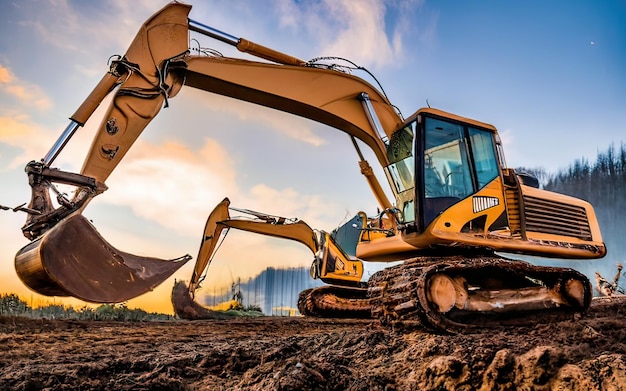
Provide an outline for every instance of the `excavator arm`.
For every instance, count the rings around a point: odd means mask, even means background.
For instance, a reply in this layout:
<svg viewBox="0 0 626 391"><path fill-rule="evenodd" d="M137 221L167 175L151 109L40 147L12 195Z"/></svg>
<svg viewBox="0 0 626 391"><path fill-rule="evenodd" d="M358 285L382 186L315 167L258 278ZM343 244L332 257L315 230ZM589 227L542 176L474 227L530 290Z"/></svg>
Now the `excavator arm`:
<svg viewBox="0 0 626 391"><path fill-rule="evenodd" d="M111 69L71 119L80 124L84 123L111 88L120 85L112 104L95 137L80 174L104 182L149 123L161 109L184 85L277 109L332 126L359 139L371 147L382 166L388 165L384 140L403 122L386 97L364 80L346 73L309 63L263 47L241 38L236 41L239 49L275 62L259 62L227 57L188 55L187 48L190 23L199 24L186 18L191 7L180 3L170 3L146 22L124 56L115 61ZM195 26L194 31L205 31Z"/></svg>
<svg viewBox="0 0 626 391"><path fill-rule="evenodd" d="M363 274L363 268L362 261L351 258L343 252L328 233L314 230L303 221L246 210L231 208L229 199L226 198L216 206L207 219L201 243L193 273L189 285L189 291L192 296L199 287L203 279L203 274L209 266L218 245L223 230L233 228L279 238L293 240L306 246L315 256L311 272L313 277L328 282L341 281L343 285L358 286ZM244 216L230 217L229 209L245 214Z"/></svg>
<svg viewBox="0 0 626 391"><path fill-rule="evenodd" d="M144 23L124 55L114 58L108 71L83 103L70 118L70 123L44 158L29 163L26 169L32 190L32 198L27 208L21 208L29 214L22 233L33 241L16 253L15 264L18 275L31 289L44 294L67 295L94 302L115 302L127 300L152 289L183 265L191 257L185 256L172 260L133 256L116 249L104 240L81 213L92 199L107 189L105 182L150 122L184 85L273 108L317 121L336 128L363 142L371 148L382 166L388 165L385 141L402 120L386 97L364 80L328 66L307 62L240 38L235 38L188 19L191 6L174 2L167 5ZM51 168L54 161L77 130L87 122L100 103L114 90L115 96L97 131L80 173L70 173ZM235 46L240 50L272 62L258 62L226 57L189 55L188 36L191 29ZM359 164L383 210L389 210L393 207L364 159ZM56 189L57 182L76 186L74 197L70 200ZM50 191L57 192L58 207L52 205ZM240 222L230 221L230 226L236 227ZM64 240L71 235L73 240Z"/></svg>

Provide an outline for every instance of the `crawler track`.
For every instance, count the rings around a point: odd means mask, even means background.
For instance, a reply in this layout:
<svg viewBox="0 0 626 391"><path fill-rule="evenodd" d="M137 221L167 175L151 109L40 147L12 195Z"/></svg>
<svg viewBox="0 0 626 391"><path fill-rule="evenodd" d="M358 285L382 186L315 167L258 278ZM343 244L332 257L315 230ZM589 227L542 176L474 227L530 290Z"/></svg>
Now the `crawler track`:
<svg viewBox="0 0 626 391"><path fill-rule="evenodd" d="M352 288L347 288L329 285L302 291L299 296L298 303L298 309L302 315L307 316L326 318L370 318L372 309L367 298L368 293L367 289Z"/></svg>
<svg viewBox="0 0 626 391"><path fill-rule="evenodd" d="M409 260L402 264L376 273L370 280L368 293L373 316L388 324L417 322L425 326L448 331L459 331L480 327L527 324L537 322L558 320L587 310L591 302L592 292L590 284L584 275L572 269L535 266L525 262L497 257L486 257L467 259L460 257L449 258L442 262L426 256ZM472 310L455 305L447 312L441 311L431 297L429 287L434 275L463 276L469 292L469 301L476 299L481 310ZM518 301L507 308L494 297L504 291L512 291L510 301ZM574 297L565 292L566 286L574 280L581 288Z"/></svg>
<svg viewBox="0 0 626 391"><path fill-rule="evenodd" d="M409 259L402 264L385 269L373 275L368 284L367 294L362 290L329 286L302 291L299 300L299 310L305 316L328 317L377 318L384 324L406 327L416 325L442 331L458 332L470 329L507 325L516 325L559 320L587 310L590 304L592 295L591 285L585 276L572 269L536 266L525 262L489 255L469 258L460 256L444 257L421 257Z"/></svg>

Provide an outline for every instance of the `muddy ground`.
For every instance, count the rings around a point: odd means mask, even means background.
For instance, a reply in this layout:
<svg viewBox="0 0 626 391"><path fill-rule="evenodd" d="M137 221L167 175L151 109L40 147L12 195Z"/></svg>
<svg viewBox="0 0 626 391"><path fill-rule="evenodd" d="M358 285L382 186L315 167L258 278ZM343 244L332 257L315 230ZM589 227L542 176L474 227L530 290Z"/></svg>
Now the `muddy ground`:
<svg viewBox="0 0 626 391"><path fill-rule="evenodd" d="M556 323L540 324L515 328L495 328L463 335L433 334L421 329L393 329L382 326L375 321L295 318L243 318L220 320L127 323L121 322L91 322L0 317L0 389L23 390L275 390L626 390L626 297L610 300L595 300L587 314Z"/></svg>

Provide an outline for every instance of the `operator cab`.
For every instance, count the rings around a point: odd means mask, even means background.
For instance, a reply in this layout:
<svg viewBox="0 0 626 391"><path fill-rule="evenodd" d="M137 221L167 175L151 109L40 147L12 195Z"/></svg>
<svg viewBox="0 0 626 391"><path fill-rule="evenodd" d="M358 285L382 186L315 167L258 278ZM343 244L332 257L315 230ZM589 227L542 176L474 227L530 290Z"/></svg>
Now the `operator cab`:
<svg viewBox="0 0 626 391"><path fill-rule="evenodd" d="M464 118L435 109L421 109L408 120L405 125L391 136L387 151L390 164L386 171L395 186L397 205L401 210L404 224L407 228L407 232L421 232L443 211L465 198L475 193L500 175L501 148L496 129L491 125Z"/></svg>

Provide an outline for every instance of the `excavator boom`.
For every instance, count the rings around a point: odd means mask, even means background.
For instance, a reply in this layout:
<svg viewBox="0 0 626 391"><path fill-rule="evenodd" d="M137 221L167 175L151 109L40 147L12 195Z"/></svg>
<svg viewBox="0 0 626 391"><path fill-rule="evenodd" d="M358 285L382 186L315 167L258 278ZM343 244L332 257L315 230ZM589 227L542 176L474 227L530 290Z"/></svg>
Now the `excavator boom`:
<svg viewBox="0 0 626 391"><path fill-rule="evenodd" d="M113 60L108 71L83 103L70 118L71 122L51 149L40 162L33 161L26 167L33 195L27 210L29 214L23 229L24 235L34 241L18 252L15 262L17 273L26 284L37 292L69 295L95 302L123 301L146 292L166 279L189 259L185 256L169 263L158 258L136 257L113 248L90 225L85 225L80 216L92 198L106 190L105 182L149 123L178 91L185 85L278 109L334 126L363 141L373 149L381 164L386 164L385 147L375 125L367 119L374 115L384 124L383 129L392 129L402 121L386 98L365 81L345 73L324 69L244 39L237 39L232 42L240 50L277 63L256 62L230 58L193 56L188 53L188 35L190 29L214 36L205 26L187 19L191 6L175 2L169 4L146 21L124 55ZM116 94L94 138L79 175L49 168L77 129L87 122L102 100L114 90ZM77 186L74 199L57 198L61 206L54 208L49 194L57 183ZM79 267L94 271L89 275L62 272L61 267L69 258ZM383 208L392 207L375 178L370 178ZM161 272L149 278L133 272L135 268ZM106 265L119 265L120 276L106 271ZM70 242L59 239L71 231L76 240ZM91 253L80 248L109 249L103 252ZM365 106L377 113L364 111ZM284 82L275 83L278 77ZM85 229L75 229L80 224Z"/></svg>

